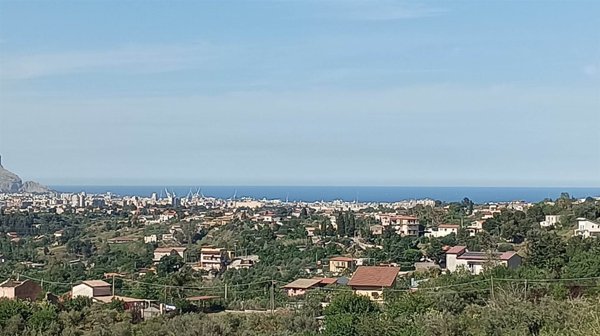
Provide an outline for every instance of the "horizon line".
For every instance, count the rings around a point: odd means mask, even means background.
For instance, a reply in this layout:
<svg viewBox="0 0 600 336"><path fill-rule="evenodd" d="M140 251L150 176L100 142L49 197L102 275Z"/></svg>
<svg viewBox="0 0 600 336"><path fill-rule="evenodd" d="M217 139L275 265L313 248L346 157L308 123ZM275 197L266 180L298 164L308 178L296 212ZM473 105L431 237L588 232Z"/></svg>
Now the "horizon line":
<svg viewBox="0 0 600 336"><path fill-rule="evenodd" d="M48 186L69 187L162 187L160 188L169 187L275 187L312 188L319 187L336 188L340 187L345 188L559 188L582 189L600 189L600 185L594 186L579 186L557 185L544 186L510 185L506 186L490 185L297 185L291 184L287 185L251 184L242 184L238 185L234 184L130 184L48 184Z"/></svg>

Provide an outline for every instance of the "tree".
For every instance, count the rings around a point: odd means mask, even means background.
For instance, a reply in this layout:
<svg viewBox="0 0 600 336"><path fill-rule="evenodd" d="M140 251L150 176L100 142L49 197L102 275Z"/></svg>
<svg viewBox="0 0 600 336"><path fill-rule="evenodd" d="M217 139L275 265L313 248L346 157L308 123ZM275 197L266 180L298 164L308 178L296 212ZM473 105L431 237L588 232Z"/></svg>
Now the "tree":
<svg viewBox="0 0 600 336"><path fill-rule="evenodd" d="M4 298L0 298L0 326L4 326L12 316L21 316L25 321L32 313L31 307L26 302L19 300L12 300Z"/></svg>
<svg viewBox="0 0 600 336"><path fill-rule="evenodd" d="M337 234L342 237L346 235L346 227L345 216L341 212L337 214L336 220L337 230Z"/></svg>
<svg viewBox="0 0 600 336"><path fill-rule="evenodd" d="M560 275L561 270L565 265L567 261L566 246L565 242L555 233L537 230L531 233L528 238L526 263L536 267L548 269L557 277Z"/></svg>
<svg viewBox="0 0 600 336"><path fill-rule="evenodd" d="M309 216L308 212L306 208L307 207L303 207L300 213L300 219L307 219Z"/></svg>
<svg viewBox="0 0 600 336"><path fill-rule="evenodd" d="M465 211L466 215L470 215L473 213L474 205L473 201L472 201L468 198L465 197L462 202L463 208Z"/></svg>
<svg viewBox="0 0 600 336"><path fill-rule="evenodd" d="M344 292L337 295L332 299L330 304L326 307L325 312L326 315L346 314L357 315L378 312L379 308L366 296L356 295L349 292Z"/></svg>
<svg viewBox="0 0 600 336"><path fill-rule="evenodd" d="M192 244L194 243L201 238L198 233L199 233L197 224L195 222L189 221L181 224L181 228L183 233L184 239L187 244Z"/></svg>
<svg viewBox="0 0 600 336"><path fill-rule="evenodd" d="M64 307L68 310L82 311L84 308L89 307L91 306L93 302L91 298L82 296L76 296L78 297L71 298L64 302Z"/></svg>
<svg viewBox="0 0 600 336"><path fill-rule="evenodd" d="M182 258L177 254L173 254L166 256L162 257L157 267L157 271L158 275L163 276L177 271L183 267L184 263Z"/></svg>
<svg viewBox="0 0 600 336"><path fill-rule="evenodd" d="M439 239L435 238L431 238L429 242L429 244L426 250L426 256L437 264L439 264L443 261L445 257L445 251L444 253L443 248L442 244Z"/></svg>
<svg viewBox="0 0 600 336"><path fill-rule="evenodd" d="M28 320L28 326L34 330L39 332L48 328L50 324L54 323L58 316L56 307L48 303L44 303L39 305L37 310L35 310Z"/></svg>
<svg viewBox="0 0 600 336"><path fill-rule="evenodd" d="M338 336L348 336L357 335L356 323L363 316L373 314L380 310L369 298L349 293L342 293L335 296L330 303L325 309L325 335Z"/></svg>
<svg viewBox="0 0 600 336"><path fill-rule="evenodd" d="M355 216L353 212L349 211L345 217L345 234L346 236L351 237L355 235L356 227L356 221Z"/></svg>

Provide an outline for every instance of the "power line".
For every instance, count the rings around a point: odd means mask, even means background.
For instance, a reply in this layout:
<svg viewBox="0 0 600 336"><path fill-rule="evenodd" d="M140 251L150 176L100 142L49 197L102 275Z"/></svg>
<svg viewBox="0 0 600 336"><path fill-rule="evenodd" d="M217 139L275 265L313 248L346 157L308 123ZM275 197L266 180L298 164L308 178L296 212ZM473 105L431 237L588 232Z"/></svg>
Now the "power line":
<svg viewBox="0 0 600 336"><path fill-rule="evenodd" d="M475 284L480 283L485 283L490 281L490 279L486 279L482 280L478 280L464 283L452 284L454 285L441 286L427 287L419 288L419 290L435 290L448 288L459 287L467 285Z"/></svg>
<svg viewBox="0 0 600 336"><path fill-rule="evenodd" d="M569 278L547 279L540 279L518 278L515 279L511 278L494 278L494 280L506 281L513 282L526 282L524 281L531 282L558 282L577 281L596 280L600 280L600 277L583 277L581 278Z"/></svg>
<svg viewBox="0 0 600 336"><path fill-rule="evenodd" d="M221 286L199 286L195 287L163 284L152 283L119 277L121 281L140 284L157 287L164 288L175 288L191 290L216 289L222 289L225 285ZM40 282L44 282L49 284L62 285L69 285L67 286L77 285L82 283L85 281L71 282L63 282L49 281L44 279L32 277L21 274L15 274L18 276L26 278L32 280ZM229 287L234 287L234 288L253 285L256 284L262 284L271 282L271 280L265 280L261 281L243 284L231 285L227 285Z"/></svg>

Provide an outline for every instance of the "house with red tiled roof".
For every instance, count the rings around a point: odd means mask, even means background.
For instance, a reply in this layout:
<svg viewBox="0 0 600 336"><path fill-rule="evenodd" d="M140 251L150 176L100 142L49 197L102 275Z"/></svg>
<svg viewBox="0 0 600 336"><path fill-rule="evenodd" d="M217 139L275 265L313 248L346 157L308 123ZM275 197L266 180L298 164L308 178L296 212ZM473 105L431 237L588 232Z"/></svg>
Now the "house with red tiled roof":
<svg viewBox="0 0 600 336"><path fill-rule="evenodd" d="M393 288L396 282L397 277L400 271L399 267L367 266L359 266L358 268L348 283L349 286L351 287L355 294L366 296L375 301L383 301L383 293L384 289Z"/></svg>
<svg viewBox="0 0 600 336"><path fill-rule="evenodd" d="M321 280L320 281L319 285L324 286L330 285L337 284L337 278L320 278L316 277L312 279L319 280Z"/></svg>
<svg viewBox="0 0 600 336"><path fill-rule="evenodd" d="M468 270L473 274L478 274L483 271L485 266L496 267L494 266L502 265L511 268L515 268L521 265L522 259L515 251L501 252L482 252L470 251L464 246L454 246L446 251L446 269L451 272L454 272L459 269L463 268Z"/></svg>

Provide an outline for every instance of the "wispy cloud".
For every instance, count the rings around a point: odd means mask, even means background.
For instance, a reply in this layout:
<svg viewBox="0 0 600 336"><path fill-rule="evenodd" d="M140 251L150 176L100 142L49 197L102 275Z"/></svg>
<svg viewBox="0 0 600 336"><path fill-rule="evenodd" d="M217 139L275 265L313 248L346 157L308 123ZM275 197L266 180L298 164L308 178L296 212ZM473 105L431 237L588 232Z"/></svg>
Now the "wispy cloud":
<svg viewBox="0 0 600 336"><path fill-rule="evenodd" d="M184 45L127 46L104 50L72 51L26 55L2 55L0 59L0 78L7 79L27 79L70 74L115 71L129 73L146 73L165 72L198 67L202 66L216 55L218 49L213 46L203 43L192 43Z"/></svg>

